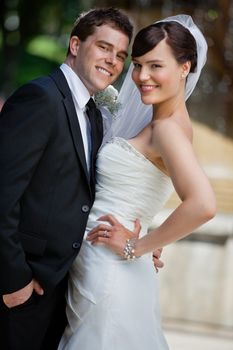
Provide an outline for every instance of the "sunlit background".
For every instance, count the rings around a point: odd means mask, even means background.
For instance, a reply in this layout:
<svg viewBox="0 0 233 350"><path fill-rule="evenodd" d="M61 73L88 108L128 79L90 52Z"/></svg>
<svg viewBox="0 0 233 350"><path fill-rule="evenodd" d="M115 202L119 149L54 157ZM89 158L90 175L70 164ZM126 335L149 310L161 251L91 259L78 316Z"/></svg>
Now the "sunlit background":
<svg viewBox="0 0 233 350"><path fill-rule="evenodd" d="M186 239L165 248L163 255L166 267L160 272L161 284L161 303L164 326L174 350L193 349L198 346L200 350L204 349L218 350L233 349L233 117L233 0L183 0L177 1L163 0L135 0L109 1L42 0L38 1L24 0L0 0L0 106L16 87L31 79L48 73L64 60L70 31L75 18L81 11L100 6L112 6L121 8L132 18L135 28L135 33L142 27L164 17L180 13L190 14L203 32L208 42L208 60L196 89L187 103L193 123L195 135L194 146L200 162L208 175L215 191L218 207L218 214L211 222L199 229ZM154 219L152 226L158 225L180 201L174 194L163 212ZM195 344L197 334L202 335L202 346ZM207 335L214 341L208 349ZM120 88L124 74L115 85ZM184 335L176 340L174 331ZM127 71L128 61L124 73Z"/></svg>

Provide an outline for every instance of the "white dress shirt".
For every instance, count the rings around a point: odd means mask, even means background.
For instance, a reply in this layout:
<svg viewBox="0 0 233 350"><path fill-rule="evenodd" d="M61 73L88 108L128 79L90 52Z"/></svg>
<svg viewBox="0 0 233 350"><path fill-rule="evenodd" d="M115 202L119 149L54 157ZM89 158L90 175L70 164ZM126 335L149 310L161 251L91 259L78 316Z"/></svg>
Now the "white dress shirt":
<svg viewBox="0 0 233 350"><path fill-rule="evenodd" d="M83 144L85 153L86 160L88 172L90 168L90 162L91 140L91 130L89 120L85 112L86 110L86 105L90 98L90 95L87 89L78 76L67 64L63 63L60 68L64 74L71 92L76 111L81 131Z"/></svg>

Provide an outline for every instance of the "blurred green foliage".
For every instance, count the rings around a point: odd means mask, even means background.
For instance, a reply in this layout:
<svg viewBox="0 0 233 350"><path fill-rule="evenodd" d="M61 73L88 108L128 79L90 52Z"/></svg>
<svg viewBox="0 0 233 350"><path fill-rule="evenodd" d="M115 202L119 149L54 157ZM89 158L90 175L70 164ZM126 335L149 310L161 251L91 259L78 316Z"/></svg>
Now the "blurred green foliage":
<svg viewBox="0 0 233 350"><path fill-rule="evenodd" d="M0 0L0 95L7 97L15 88L29 80L41 75L47 74L64 60L66 54L69 36L74 21L78 14L86 7L82 1L68 0L57 1L55 0L42 0L38 1L24 0Z"/></svg>
<svg viewBox="0 0 233 350"><path fill-rule="evenodd" d="M114 6L125 10L133 20L135 27L135 32L142 27L147 25L160 18L181 13L185 13L191 15L204 33L209 47L207 64L203 71L200 81L191 98L194 105L194 118L207 124L225 134L233 137L233 120L232 116L233 104L233 24L233 0L208 0L204 2L200 0L89 0L42 0L38 1L26 0L0 0L0 96L7 97L15 88L29 80L48 73L63 61L66 54L71 28L78 14L93 7L108 6ZM115 84L116 88L120 87L124 77L124 73ZM125 65L125 73L130 60Z"/></svg>

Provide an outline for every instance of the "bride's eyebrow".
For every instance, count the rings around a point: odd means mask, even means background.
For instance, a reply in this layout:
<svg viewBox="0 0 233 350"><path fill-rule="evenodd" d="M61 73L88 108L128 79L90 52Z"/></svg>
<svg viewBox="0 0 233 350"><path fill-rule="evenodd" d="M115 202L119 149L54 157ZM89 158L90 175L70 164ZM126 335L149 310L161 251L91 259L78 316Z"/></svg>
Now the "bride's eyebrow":
<svg viewBox="0 0 233 350"><path fill-rule="evenodd" d="M155 59L153 60L149 60L144 63L148 63L146 64L150 63L148 64L155 63L163 63L164 61L160 59ZM132 61L137 63L141 63L140 59L139 59L132 57Z"/></svg>
<svg viewBox="0 0 233 350"><path fill-rule="evenodd" d="M151 60L145 62L147 63L151 63L149 64L154 63L161 63L165 61L158 59L154 59L156 60Z"/></svg>

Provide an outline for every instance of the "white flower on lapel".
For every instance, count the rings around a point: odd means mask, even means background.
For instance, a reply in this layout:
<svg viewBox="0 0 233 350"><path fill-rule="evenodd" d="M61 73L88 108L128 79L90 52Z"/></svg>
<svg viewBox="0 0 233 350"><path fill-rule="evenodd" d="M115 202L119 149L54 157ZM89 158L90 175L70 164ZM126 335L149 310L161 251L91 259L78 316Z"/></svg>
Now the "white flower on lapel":
<svg viewBox="0 0 233 350"><path fill-rule="evenodd" d="M119 110L121 106L120 102L117 101L118 95L118 91L111 85L106 88L106 89L95 94L95 97L94 97L96 105L99 108L103 107L107 108L114 118L115 116L116 118L116 114Z"/></svg>

